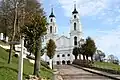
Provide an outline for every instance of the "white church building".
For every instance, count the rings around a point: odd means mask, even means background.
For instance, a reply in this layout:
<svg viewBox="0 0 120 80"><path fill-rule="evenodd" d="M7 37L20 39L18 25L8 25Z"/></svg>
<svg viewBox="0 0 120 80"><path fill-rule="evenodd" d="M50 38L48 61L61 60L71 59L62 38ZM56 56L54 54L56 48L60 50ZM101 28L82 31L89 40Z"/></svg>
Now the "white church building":
<svg viewBox="0 0 120 80"><path fill-rule="evenodd" d="M66 64L70 64L72 63L74 59L74 55L72 54L73 48L78 46L79 45L78 43L82 38L82 28L79 16L79 14L76 8L76 3L74 6L74 9L72 13L71 14L70 26L69 37L64 35L60 36L58 34L58 27L56 23L56 17L53 12L53 8L52 7L51 13L49 17L49 24L47 26L47 33L44 37L43 42L43 46L47 45L45 44L50 40L48 39L52 39L54 40L57 47L56 48L55 54L53 58L53 64L55 65ZM45 61L49 62L49 59L45 53L42 57Z"/></svg>

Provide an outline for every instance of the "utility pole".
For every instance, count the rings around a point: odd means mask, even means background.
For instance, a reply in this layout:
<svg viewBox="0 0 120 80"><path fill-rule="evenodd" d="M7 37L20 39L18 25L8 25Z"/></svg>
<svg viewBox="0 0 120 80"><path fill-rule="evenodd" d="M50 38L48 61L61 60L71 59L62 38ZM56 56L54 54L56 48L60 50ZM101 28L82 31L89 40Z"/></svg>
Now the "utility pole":
<svg viewBox="0 0 120 80"><path fill-rule="evenodd" d="M23 76L23 58L24 46L24 36L22 36L21 43L21 52L19 58L19 68L18 72L19 70L18 75L18 80L22 80Z"/></svg>
<svg viewBox="0 0 120 80"><path fill-rule="evenodd" d="M18 80L22 80L23 76L23 58L24 46L24 37L25 37L21 32L21 38L20 36L21 40L21 52L19 58L19 69L18 76ZM22 13L23 11L22 18L22 28L24 25L25 13L25 2L27 1L23 0L23 4L22 9L23 7Z"/></svg>

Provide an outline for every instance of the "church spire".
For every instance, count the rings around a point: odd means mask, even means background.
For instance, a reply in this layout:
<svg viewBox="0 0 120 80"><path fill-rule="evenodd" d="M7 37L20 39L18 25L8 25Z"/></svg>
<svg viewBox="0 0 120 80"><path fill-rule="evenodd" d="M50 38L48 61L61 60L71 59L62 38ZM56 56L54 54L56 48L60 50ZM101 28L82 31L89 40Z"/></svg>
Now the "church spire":
<svg viewBox="0 0 120 80"><path fill-rule="evenodd" d="M53 6L51 9L51 13L49 17L55 17L55 15L53 13Z"/></svg>
<svg viewBox="0 0 120 80"><path fill-rule="evenodd" d="M76 9L76 2L74 5L74 12L73 10L72 14L77 14L78 12Z"/></svg>

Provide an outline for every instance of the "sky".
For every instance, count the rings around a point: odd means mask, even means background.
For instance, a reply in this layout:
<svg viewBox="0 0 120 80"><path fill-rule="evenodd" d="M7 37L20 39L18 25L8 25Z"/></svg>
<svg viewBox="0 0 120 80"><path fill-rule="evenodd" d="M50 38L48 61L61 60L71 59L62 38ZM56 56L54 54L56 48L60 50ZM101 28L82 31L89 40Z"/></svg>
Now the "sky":
<svg viewBox="0 0 120 80"><path fill-rule="evenodd" d="M97 48L101 50L107 55L108 55L112 54L116 56L120 59L120 4L120 0L40 0L42 1L42 5L46 14L47 18L50 14L51 10L51 5L52 5L54 9L54 13L56 17L56 21L58 28L58 34L61 35L63 34L67 36L69 35L70 23L70 19L72 15L72 12L74 7L74 3L76 3L77 7L77 11L79 12L80 17L80 21L82 25L83 33L83 37L85 38L89 36L95 41Z"/></svg>

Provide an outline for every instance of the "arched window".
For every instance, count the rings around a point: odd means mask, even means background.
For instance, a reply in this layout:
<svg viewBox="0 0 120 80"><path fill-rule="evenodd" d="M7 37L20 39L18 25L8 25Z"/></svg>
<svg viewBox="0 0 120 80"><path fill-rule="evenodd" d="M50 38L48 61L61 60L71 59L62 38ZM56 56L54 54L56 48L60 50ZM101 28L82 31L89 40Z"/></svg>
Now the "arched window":
<svg viewBox="0 0 120 80"><path fill-rule="evenodd" d="M61 62L57 61L57 65L61 64L59 63Z"/></svg>
<svg viewBox="0 0 120 80"><path fill-rule="evenodd" d="M53 21L51 18L51 23Z"/></svg>
<svg viewBox="0 0 120 80"><path fill-rule="evenodd" d="M59 57L59 55L56 56Z"/></svg>
<svg viewBox="0 0 120 80"><path fill-rule="evenodd" d="M76 23L74 23L74 30L76 30Z"/></svg>
<svg viewBox="0 0 120 80"><path fill-rule="evenodd" d="M76 15L74 15L74 20L76 17Z"/></svg>
<svg viewBox="0 0 120 80"><path fill-rule="evenodd" d="M66 62L68 63L67 64L69 65L70 64L70 60Z"/></svg>
<svg viewBox="0 0 120 80"><path fill-rule="evenodd" d="M52 33L52 26L50 26L50 33Z"/></svg>
<svg viewBox="0 0 120 80"><path fill-rule="evenodd" d="M65 57L64 53L62 56L63 57Z"/></svg>
<svg viewBox="0 0 120 80"><path fill-rule="evenodd" d="M70 54L67 55L70 56Z"/></svg>
<svg viewBox="0 0 120 80"><path fill-rule="evenodd" d="M77 45L77 37L75 35L74 40L74 45Z"/></svg>
<svg viewBox="0 0 120 80"><path fill-rule="evenodd" d="M63 66L65 63L64 59L62 62Z"/></svg>

